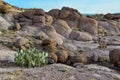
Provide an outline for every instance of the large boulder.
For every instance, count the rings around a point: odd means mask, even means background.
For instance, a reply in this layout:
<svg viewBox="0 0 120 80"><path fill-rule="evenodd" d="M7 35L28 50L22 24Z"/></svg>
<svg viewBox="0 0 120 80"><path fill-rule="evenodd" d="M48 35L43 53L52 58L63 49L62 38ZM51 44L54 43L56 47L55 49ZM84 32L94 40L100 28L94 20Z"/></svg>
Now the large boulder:
<svg viewBox="0 0 120 80"><path fill-rule="evenodd" d="M70 28L66 22L66 21L58 19L59 20L55 20L53 24L53 25L57 32L67 38L68 38L70 33L71 33L72 29Z"/></svg>
<svg viewBox="0 0 120 80"><path fill-rule="evenodd" d="M60 10L58 9L53 9L49 11L48 14L56 18L60 18L59 17Z"/></svg>
<svg viewBox="0 0 120 80"><path fill-rule="evenodd" d="M112 64L115 64L113 65L118 67L119 66L120 68L120 49L112 49L114 50L110 51L109 55L110 61Z"/></svg>
<svg viewBox="0 0 120 80"><path fill-rule="evenodd" d="M91 41L93 38L91 35L85 32L76 31L72 31L70 34L69 38L73 40L82 41Z"/></svg>
<svg viewBox="0 0 120 80"><path fill-rule="evenodd" d="M53 26L44 26L43 28L42 26L42 31L46 33L49 37L49 38L54 39L60 46L63 42L64 37L57 33Z"/></svg>
<svg viewBox="0 0 120 80"><path fill-rule="evenodd" d="M81 17L79 20L79 22L78 27L83 31L90 33L91 35L95 35L96 37L97 33L97 29L98 23L95 19L85 17Z"/></svg>
<svg viewBox="0 0 120 80"><path fill-rule="evenodd" d="M0 15L0 28L7 29L9 29L12 25L8 22L2 17Z"/></svg>
<svg viewBox="0 0 120 80"><path fill-rule="evenodd" d="M77 20L81 17L81 14L75 9L74 9L67 7L63 7L60 12L60 14L59 14L61 19L67 19L72 21Z"/></svg>

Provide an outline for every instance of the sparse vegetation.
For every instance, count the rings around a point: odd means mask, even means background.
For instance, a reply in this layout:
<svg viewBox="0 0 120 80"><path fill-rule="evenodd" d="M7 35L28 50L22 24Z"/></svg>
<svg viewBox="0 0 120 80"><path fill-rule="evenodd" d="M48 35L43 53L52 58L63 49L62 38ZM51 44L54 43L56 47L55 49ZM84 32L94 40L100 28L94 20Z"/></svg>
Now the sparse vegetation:
<svg viewBox="0 0 120 80"><path fill-rule="evenodd" d="M15 59L14 59L16 64L19 66L26 67L31 67L42 66L47 65L48 61L47 60L48 54L35 48L31 48L33 49L19 50L18 49L18 53L19 54L15 55Z"/></svg>

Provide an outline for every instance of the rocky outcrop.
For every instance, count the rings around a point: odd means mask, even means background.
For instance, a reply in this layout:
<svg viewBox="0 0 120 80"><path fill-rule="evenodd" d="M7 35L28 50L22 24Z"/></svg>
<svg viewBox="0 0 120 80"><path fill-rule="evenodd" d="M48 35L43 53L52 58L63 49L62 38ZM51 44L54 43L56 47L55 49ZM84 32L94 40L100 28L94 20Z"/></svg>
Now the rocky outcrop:
<svg viewBox="0 0 120 80"><path fill-rule="evenodd" d="M82 32L83 31L88 32L90 34L96 36L97 34L97 29L98 23L95 19L84 17L83 17L79 19L79 23L78 26Z"/></svg>
<svg viewBox="0 0 120 80"><path fill-rule="evenodd" d="M99 24L98 25L99 27L104 29L108 35L116 35L120 33L119 29L117 25L117 22L110 20L106 21L98 21Z"/></svg>

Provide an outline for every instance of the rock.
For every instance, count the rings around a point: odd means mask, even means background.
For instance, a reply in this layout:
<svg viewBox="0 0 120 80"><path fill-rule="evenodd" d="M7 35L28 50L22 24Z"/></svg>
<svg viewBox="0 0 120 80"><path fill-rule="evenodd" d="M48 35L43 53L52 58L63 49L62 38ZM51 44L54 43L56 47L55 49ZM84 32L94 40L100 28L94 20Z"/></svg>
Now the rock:
<svg viewBox="0 0 120 80"><path fill-rule="evenodd" d="M59 14L61 19L67 19L72 21L77 20L81 17L81 14L75 9L74 9L67 7L63 7L60 12L60 14Z"/></svg>
<svg viewBox="0 0 120 80"><path fill-rule="evenodd" d="M78 28L78 21L72 21L68 20L66 21L67 23L70 27L71 28L74 30Z"/></svg>
<svg viewBox="0 0 120 80"><path fill-rule="evenodd" d="M56 18L60 18L59 17L60 10L58 9L53 9L49 11L48 14Z"/></svg>
<svg viewBox="0 0 120 80"><path fill-rule="evenodd" d="M59 20L55 20L53 24L53 25L57 32L67 38L68 38L70 33L71 33L72 29L70 28L66 22L66 21L58 19Z"/></svg>
<svg viewBox="0 0 120 80"><path fill-rule="evenodd" d="M15 28L17 31L21 29L21 25L18 23L16 23Z"/></svg>
<svg viewBox="0 0 120 80"><path fill-rule="evenodd" d="M34 15L39 16L44 16L45 15L45 11L42 9L35 9L34 14Z"/></svg>
<svg viewBox="0 0 120 80"><path fill-rule="evenodd" d="M117 23L114 21L111 20L107 21L101 21L97 22L100 24L98 24L100 28L101 27L106 30L106 34L111 35L115 35L120 33L118 26L117 28Z"/></svg>
<svg viewBox="0 0 120 80"><path fill-rule="evenodd" d="M79 20L79 22L78 27L82 30L80 31L84 31L90 33L92 35L96 36L97 34L97 30L98 22L94 19L85 17L81 17Z"/></svg>
<svg viewBox="0 0 120 80"><path fill-rule="evenodd" d="M27 18L30 19L32 19L34 15L34 10L30 10L23 12L22 15Z"/></svg>
<svg viewBox="0 0 120 80"><path fill-rule="evenodd" d="M65 63L66 62L68 58L68 54L67 51L62 50L58 50L56 53L56 54L58 58L58 62L63 63Z"/></svg>
<svg viewBox="0 0 120 80"><path fill-rule="evenodd" d="M19 34L24 35L30 36L34 36L35 34L40 32L40 27L32 26L23 26L20 31L18 31Z"/></svg>
<svg viewBox="0 0 120 80"><path fill-rule="evenodd" d="M63 46L68 50L73 51L77 51L77 47L71 43L64 43Z"/></svg>
<svg viewBox="0 0 120 80"><path fill-rule="evenodd" d="M52 39L46 39L42 40L42 46L50 45L55 46L57 46L57 43Z"/></svg>
<svg viewBox="0 0 120 80"><path fill-rule="evenodd" d="M38 39L42 40L47 39L49 38L46 33L45 33L42 31L38 32L37 31L34 35L35 38Z"/></svg>
<svg viewBox="0 0 120 80"><path fill-rule="evenodd" d="M0 50L0 62L2 60L3 61L14 62L14 58L15 56L14 55L18 53L16 51L6 50Z"/></svg>
<svg viewBox="0 0 120 80"><path fill-rule="evenodd" d="M92 41L92 39L93 39L91 35L85 32L76 31L72 31L70 34L69 38L73 40L82 41Z"/></svg>
<svg viewBox="0 0 120 80"><path fill-rule="evenodd" d="M18 19L19 21L20 22L25 22L23 23L27 22L32 23L32 20L24 17Z"/></svg>
<svg viewBox="0 0 120 80"><path fill-rule="evenodd" d="M43 16L34 16L33 19L33 24L36 23L43 23L45 26L45 17Z"/></svg>
<svg viewBox="0 0 120 80"><path fill-rule="evenodd" d="M2 17L0 15L0 28L5 29L9 29L12 25L8 22Z"/></svg>
<svg viewBox="0 0 120 80"><path fill-rule="evenodd" d="M29 43L29 40L25 38L20 38L16 40L15 45L15 46L19 47L24 46Z"/></svg>
<svg viewBox="0 0 120 80"><path fill-rule="evenodd" d="M100 49L94 48L92 49L85 49L85 52L86 54L89 59L89 61L98 62L102 62L106 61L109 62L110 61L109 56L109 50Z"/></svg>
<svg viewBox="0 0 120 80"><path fill-rule="evenodd" d="M113 65L118 67L119 66L120 68L119 62L120 64L120 49L112 49L114 50L110 51L109 55L110 61L112 64L115 64Z"/></svg>
<svg viewBox="0 0 120 80"><path fill-rule="evenodd" d="M57 63L58 58L56 54L54 53L49 53L48 61L50 64Z"/></svg>
<svg viewBox="0 0 120 80"><path fill-rule="evenodd" d="M84 64L82 63L75 63L74 62L73 67L78 68L83 68L84 66Z"/></svg>
<svg viewBox="0 0 120 80"><path fill-rule="evenodd" d="M42 31L46 33L49 37L50 38L56 41L58 45L59 43L59 45L63 44L63 41L64 37L58 34L56 31L53 26L44 26L43 28L42 26Z"/></svg>
<svg viewBox="0 0 120 80"><path fill-rule="evenodd" d="M7 12L6 6L4 5L0 5L0 12L5 13Z"/></svg>
<svg viewBox="0 0 120 80"><path fill-rule="evenodd" d="M45 45L47 46L43 46L42 49L44 51L50 53L56 53L57 49L57 47L55 46L49 45Z"/></svg>
<svg viewBox="0 0 120 80"><path fill-rule="evenodd" d="M82 53L74 53L74 55L69 55L69 59L71 64L78 63L82 63L86 64L87 62L87 55L86 57L85 53L81 52Z"/></svg>
<svg viewBox="0 0 120 80"><path fill-rule="evenodd" d="M48 15L45 15L45 18L46 22L45 20L46 25L51 25L53 23L53 19L52 16Z"/></svg>
<svg viewBox="0 0 120 80"><path fill-rule="evenodd" d="M104 15L104 19L105 18L109 20L113 19L112 18L112 14L108 13L109 14Z"/></svg>

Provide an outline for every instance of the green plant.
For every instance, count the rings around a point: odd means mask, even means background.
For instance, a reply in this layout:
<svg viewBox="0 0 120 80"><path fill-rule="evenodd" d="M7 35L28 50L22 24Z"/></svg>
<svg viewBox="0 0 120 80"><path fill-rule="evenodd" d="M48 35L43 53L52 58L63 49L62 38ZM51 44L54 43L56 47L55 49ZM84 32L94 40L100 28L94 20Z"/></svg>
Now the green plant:
<svg viewBox="0 0 120 80"><path fill-rule="evenodd" d="M25 66L28 67L43 66L48 64L47 58L48 56L48 54L35 48L31 48L33 49L19 50L18 49L18 54L16 54L14 59L16 64L23 67Z"/></svg>

